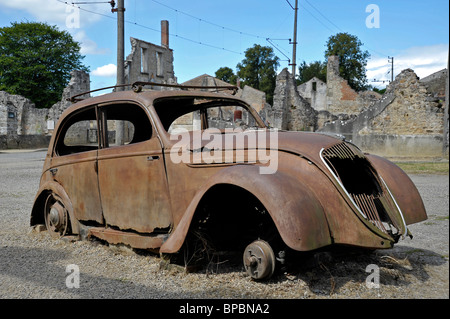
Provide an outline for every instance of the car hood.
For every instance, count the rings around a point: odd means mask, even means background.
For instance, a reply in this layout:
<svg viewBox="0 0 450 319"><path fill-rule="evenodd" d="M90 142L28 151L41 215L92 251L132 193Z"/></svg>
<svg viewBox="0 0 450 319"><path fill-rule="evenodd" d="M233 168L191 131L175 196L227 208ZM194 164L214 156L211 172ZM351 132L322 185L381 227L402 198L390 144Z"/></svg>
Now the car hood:
<svg viewBox="0 0 450 319"><path fill-rule="evenodd" d="M320 151L342 142L343 139L337 136L320 133L292 131L282 131L261 129L263 130L232 131L234 132L216 131L197 131L171 136L171 140L175 142L171 147L186 149L193 153L200 152L207 152L213 150L237 150L241 149L248 150L256 149L259 150L266 149L282 151L297 154L315 162L320 162Z"/></svg>

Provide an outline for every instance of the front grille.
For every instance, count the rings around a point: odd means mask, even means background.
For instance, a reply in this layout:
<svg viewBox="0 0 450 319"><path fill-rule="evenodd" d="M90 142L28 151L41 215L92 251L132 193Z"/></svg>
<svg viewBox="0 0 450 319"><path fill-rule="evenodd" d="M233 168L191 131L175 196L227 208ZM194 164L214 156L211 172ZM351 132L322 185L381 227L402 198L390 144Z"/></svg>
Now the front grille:
<svg viewBox="0 0 450 319"><path fill-rule="evenodd" d="M370 163L366 158L363 153L353 146L346 143L340 143L322 151L322 157L327 166L330 170L356 206L363 217L374 225L383 232L392 236L399 233L400 225L391 218L388 212L392 212L396 210L395 205L392 200L387 189Z"/></svg>

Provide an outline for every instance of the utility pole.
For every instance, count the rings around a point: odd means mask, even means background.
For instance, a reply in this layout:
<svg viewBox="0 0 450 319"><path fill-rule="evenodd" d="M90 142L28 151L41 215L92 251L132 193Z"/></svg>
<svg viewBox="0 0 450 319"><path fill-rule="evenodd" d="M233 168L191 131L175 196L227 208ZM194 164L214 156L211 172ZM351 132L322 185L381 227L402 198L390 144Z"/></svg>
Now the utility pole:
<svg viewBox="0 0 450 319"><path fill-rule="evenodd" d="M110 11L117 12L117 83L115 84L120 85L125 84L124 81L124 10L125 12L124 4L124 0L117 0L117 8ZM123 90L120 86L117 90Z"/></svg>
<svg viewBox="0 0 450 319"><path fill-rule="evenodd" d="M296 56L297 36L297 27L298 7L298 0L295 0L295 6L294 11L295 9L294 27L293 42L293 47L292 66L292 73L295 80L296 66Z"/></svg>
<svg viewBox="0 0 450 319"><path fill-rule="evenodd" d="M117 68L116 85L121 85L125 84L124 77L124 10L125 12L124 4L124 0L118 0L116 9L112 8L111 12L117 12ZM116 145L124 145L124 125L122 121L116 121ZM123 87L115 87L116 91L120 91L123 90ZM112 7L114 2L111 2Z"/></svg>
<svg viewBox="0 0 450 319"><path fill-rule="evenodd" d="M391 83L393 82L394 78L394 57L389 57L388 55L388 62L391 63Z"/></svg>

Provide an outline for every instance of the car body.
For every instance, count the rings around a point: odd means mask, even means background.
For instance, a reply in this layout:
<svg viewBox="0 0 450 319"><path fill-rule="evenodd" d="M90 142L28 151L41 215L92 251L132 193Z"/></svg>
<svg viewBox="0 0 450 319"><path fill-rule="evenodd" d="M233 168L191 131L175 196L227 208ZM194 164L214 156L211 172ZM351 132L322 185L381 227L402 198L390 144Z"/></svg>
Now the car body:
<svg viewBox="0 0 450 319"><path fill-rule="evenodd" d="M229 94L203 91L171 90L149 91L132 90L115 92L79 101L64 111L57 124L50 142L31 216L31 225L43 224L56 237L74 235L99 238L113 244L125 244L134 248L151 250L163 254L176 254L197 234L201 233L219 249L243 249L243 261L248 273L255 279L265 279L273 273L278 254L286 249L297 251L310 251L336 244L349 245L374 249L390 248L402 237L411 235L407 225L427 219L422 200L414 184L400 168L384 158L363 153L355 145L330 135L308 132L277 131L267 127L257 113L244 101Z"/></svg>

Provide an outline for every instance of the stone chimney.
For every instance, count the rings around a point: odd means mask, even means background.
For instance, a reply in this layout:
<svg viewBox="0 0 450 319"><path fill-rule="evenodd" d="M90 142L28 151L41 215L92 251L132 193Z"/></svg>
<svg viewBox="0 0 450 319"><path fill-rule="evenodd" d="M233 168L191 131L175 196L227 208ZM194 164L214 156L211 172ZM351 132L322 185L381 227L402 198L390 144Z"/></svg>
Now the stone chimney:
<svg viewBox="0 0 450 319"><path fill-rule="evenodd" d="M166 20L162 20L161 23L161 46L165 47L165 48L169 49L169 22Z"/></svg>

